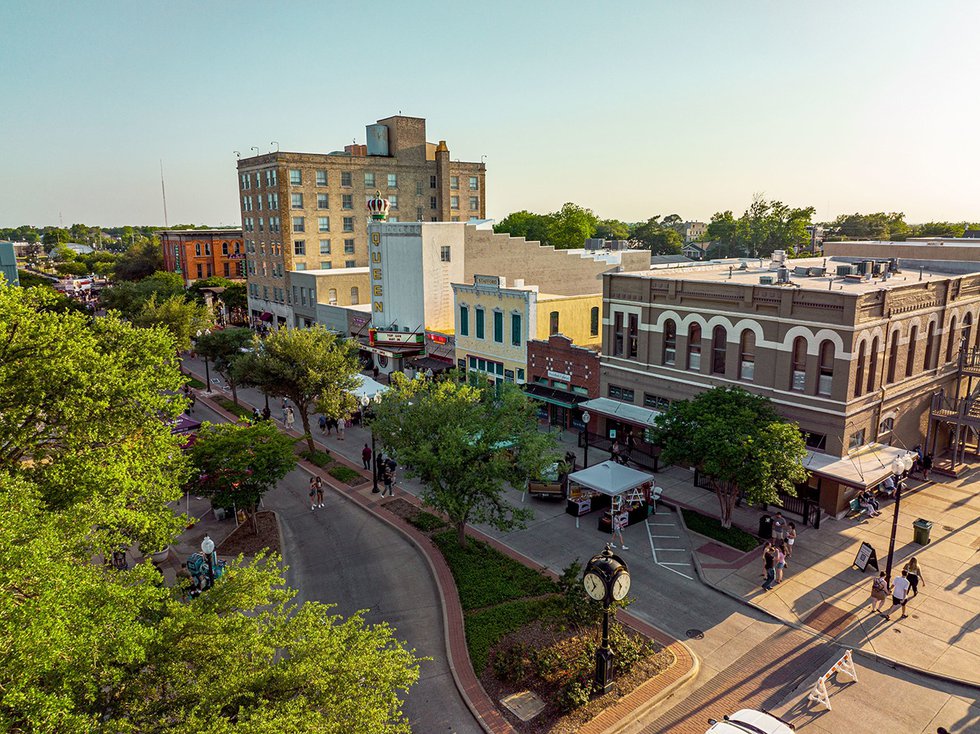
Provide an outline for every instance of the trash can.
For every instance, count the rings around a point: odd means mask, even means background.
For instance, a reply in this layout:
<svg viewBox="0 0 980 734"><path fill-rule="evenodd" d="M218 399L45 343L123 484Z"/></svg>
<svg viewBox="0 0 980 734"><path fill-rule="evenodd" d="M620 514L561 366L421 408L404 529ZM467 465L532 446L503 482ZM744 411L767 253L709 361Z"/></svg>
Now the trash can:
<svg viewBox="0 0 980 734"><path fill-rule="evenodd" d="M933 522L920 518L913 522L914 534L914 542L920 545L926 545L930 543L930 533Z"/></svg>
<svg viewBox="0 0 980 734"><path fill-rule="evenodd" d="M764 540L768 540L772 538L772 529L773 521L771 516L767 515L760 516L759 525L759 529L758 533L760 538Z"/></svg>

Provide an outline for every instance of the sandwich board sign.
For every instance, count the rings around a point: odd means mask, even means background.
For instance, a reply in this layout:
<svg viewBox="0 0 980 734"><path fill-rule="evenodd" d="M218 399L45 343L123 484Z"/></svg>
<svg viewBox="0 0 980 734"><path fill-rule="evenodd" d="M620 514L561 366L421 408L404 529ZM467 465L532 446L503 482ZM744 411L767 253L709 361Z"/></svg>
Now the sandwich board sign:
<svg viewBox="0 0 980 734"><path fill-rule="evenodd" d="M874 567L876 571L879 570L878 561L875 550L868 542L863 542L858 551L853 565L857 566L862 572L866 570L869 565Z"/></svg>

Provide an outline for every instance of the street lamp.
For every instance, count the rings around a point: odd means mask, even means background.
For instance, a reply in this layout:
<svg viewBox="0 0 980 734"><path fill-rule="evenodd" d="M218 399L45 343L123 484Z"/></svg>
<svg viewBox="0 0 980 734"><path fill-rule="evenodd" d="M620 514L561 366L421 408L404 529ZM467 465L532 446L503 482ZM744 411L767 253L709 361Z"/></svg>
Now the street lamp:
<svg viewBox="0 0 980 734"><path fill-rule="evenodd" d="M209 580L208 589L213 587L215 580L215 568L216 564L215 549L215 542L206 534L201 543L201 549L207 558L208 562L208 576Z"/></svg>
<svg viewBox="0 0 980 734"><path fill-rule="evenodd" d="M582 412L582 420L585 427L584 430L584 468L588 468L588 458L589 438L588 425L591 419L591 415L588 411Z"/></svg>
<svg viewBox="0 0 980 734"><path fill-rule="evenodd" d="M208 357L205 353L204 357L206 374L206 392L210 394L211 392L211 385L209 373L209 362ZM196 336L198 339L211 333L210 329L196 331Z"/></svg>
<svg viewBox="0 0 980 734"><path fill-rule="evenodd" d="M901 475L911 469L914 463L911 453L908 453L904 456L897 456L893 459L891 470L896 477L895 486L895 500L893 518L885 574L890 583L892 571L894 549L898 523L902 488Z"/></svg>
<svg viewBox="0 0 980 734"><path fill-rule="evenodd" d="M372 489L372 493L379 493L380 489L378 483L378 465L375 433L372 425L368 423L371 438L372 476L373 484ZM365 394L361 399L362 412L365 423L368 417L368 409L372 401L370 397Z"/></svg>
<svg viewBox="0 0 980 734"><path fill-rule="evenodd" d="M609 642L609 615L612 602L624 599L630 588L631 581L629 571L623 559L613 554L608 543L603 552L591 558L586 566L582 582L586 592L591 599L603 602L602 642L596 654L595 691L601 695L607 693L611 687L613 676L613 655Z"/></svg>

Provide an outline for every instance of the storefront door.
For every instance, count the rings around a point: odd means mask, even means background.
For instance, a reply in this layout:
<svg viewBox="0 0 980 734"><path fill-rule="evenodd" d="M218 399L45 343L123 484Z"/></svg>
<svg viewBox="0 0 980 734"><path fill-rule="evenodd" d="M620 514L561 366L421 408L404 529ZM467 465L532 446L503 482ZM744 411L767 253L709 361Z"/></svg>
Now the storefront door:
<svg viewBox="0 0 980 734"><path fill-rule="evenodd" d="M567 410L565 407L552 404L550 407L550 423L554 426L558 426L563 429L567 426Z"/></svg>

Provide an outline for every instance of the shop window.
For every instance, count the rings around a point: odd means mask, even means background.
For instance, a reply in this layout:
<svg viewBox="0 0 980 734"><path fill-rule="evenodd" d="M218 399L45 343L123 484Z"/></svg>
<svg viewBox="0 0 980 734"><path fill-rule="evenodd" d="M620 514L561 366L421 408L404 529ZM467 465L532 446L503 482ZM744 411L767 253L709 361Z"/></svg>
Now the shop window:
<svg viewBox="0 0 980 734"><path fill-rule="evenodd" d="M753 331L747 329L742 332L740 340L740 362L739 373L740 379L747 381L754 381L754 368L756 336Z"/></svg>
<svg viewBox="0 0 980 734"><path fill-rule="evenodd" d="M817 391L819 395L831 395L834 370L835 350L833 342L826 340L821 343L819 351L819 373Z"/></svg>
<svg viewBox="0 0 980 734"><path fill-rule="evenodd" d="M664 365L674 365L676 360L676 345L677 339L676 328L676 324L672 319L667 319L664 325L664 336L662 361Z"/></svg>
<svg viewBox="0 0 980 734"><path fill-rule="evenodd" d="M598 336L600 319L599 320L600 311L599 307L592 307L590 313L590 336Z"/></svg>
<svg viewBox="0 0 980 734"><path fill-rule="evenodd" d="M608 387L608 397L612 399L619 400L624 402L633 403L635 395L634 390L627 388L610 384Z"/></svg>
<svg viewBox="0 0 980 734"><path fill-rule="evenodd" d="M899 356L899 347L900 331L897 329L892 332L889 350L887 369L887 383L893 383L896 379L896 373Z"/></svg>
<svg viewBox="0 0 980 734"><path fill-rule="evenodd" d="M856 368L856 376L854 388L854 397L858 397L862 395L864 390L864 384L866 369L866 354L867 342L862 340L859 346Z"/></svg>
<svg viewBox="0 0 980 734"><path fill-rule="evenodd" d="M701 327L697 324L692 324L689 329L688 334L687 357L687 369L695 372L700 371L701 349Z"/></svg>
<svg viewBox="0 0 980 734"><path fill-rule="evenodd" d="M914 374L915 364L915 354L918 332L918 325L912 325L910 332L909 341L907 349L906 368L906 377L910 377Z"/></svg>
<svg viewBox="0 0 980 734"><path fill-rule="evenodd" d="M720 326L716 326L713 330L712 335L712 356L711 373L719 375L725 375L726 369L727 333L724 327Z"/></svg>

